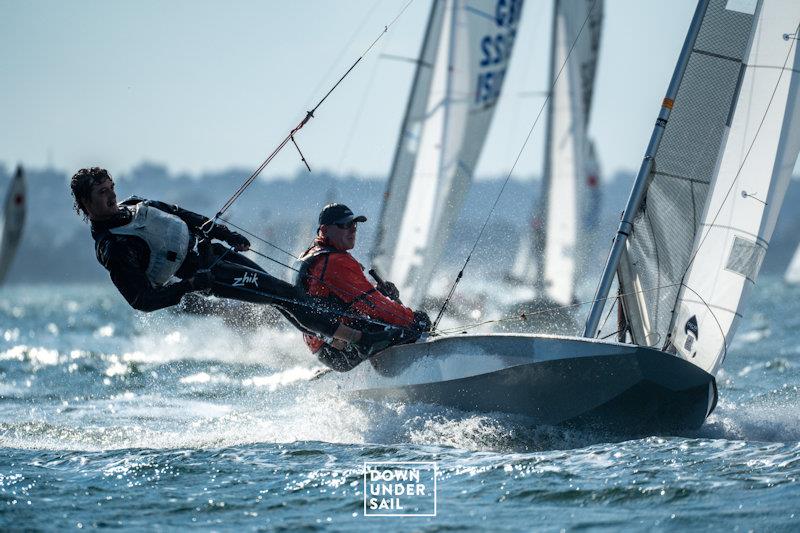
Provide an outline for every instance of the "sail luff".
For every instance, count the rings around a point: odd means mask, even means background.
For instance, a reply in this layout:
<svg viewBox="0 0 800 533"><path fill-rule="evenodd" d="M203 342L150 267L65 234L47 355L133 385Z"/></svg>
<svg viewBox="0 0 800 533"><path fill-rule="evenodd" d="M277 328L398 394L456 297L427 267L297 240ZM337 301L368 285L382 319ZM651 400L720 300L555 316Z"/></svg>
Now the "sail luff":
<svg viewBox="0 0 800 533"><path fill-rule="evenodd" d="M403 120L401 124L392 165L384 196L374 244L370 258L382 274L388 275L390 269L399 232L398 220L407 201L419 146L420 123L425 120L426 108L433 79L433 69L436 55L439 45L444 2L432 0L425 31Z"/></svg>
<svg viewBox="0 0 800 533"><path fill-rule="evenodd" d="M440 42L433 64L433 77L430 92L426 106L425 120L421 125L418 138L419 148L412 172L408 198L402 208L401 215L394 221L397 226L398 236L393 249L389 278L398 286L406 305L416 306L419 302L416 280L427 259L427 251L435 231L434 221L437 199L440 163L443 153L441 142L441 132L444 126L444 114L447 82L450 32L453 0L447 0L443 3Z"/></svg>
<svg viewBox="0 0 800 533"><path fill-rule="evenodd" d="M452 0L450 11L449 28L446 65L446 82L445 95L442 102L443 110L443 123L440 138L438 144L440 148L440 157L438 162L437 185L435 192L435 202L432 217L431 226L436 229L429 239L425 258L415 276L415 287L411 293L407 290L405 294L410 304L414 306L420 306L429 286L433 272L437 265L443 247L449 236L449 228L444 227L444 218L448 210L447 202L452 202L452 191L446 177L449 171L448 166L447 147L453 120L451 108L455 103L454 87L455 83L454 76L456 69L457 37L458 13L462 7L459 0ZM456 174L460 169L455 169Z"/></svg>
<svg viewBox="0 0 800 533"><path fill-rule="evenodd" d="M410 174L409 192L398 215L387 222L397 228L397 237L386 255L391 266L388 276L400 289L404 302L415 308L422 302L465 197L499 97L513 45L522 5L520 0L454 0L441 3L443 12L440 41L435 57L431 87L427 98L425 120L420 122L419 145Z"/></svg>

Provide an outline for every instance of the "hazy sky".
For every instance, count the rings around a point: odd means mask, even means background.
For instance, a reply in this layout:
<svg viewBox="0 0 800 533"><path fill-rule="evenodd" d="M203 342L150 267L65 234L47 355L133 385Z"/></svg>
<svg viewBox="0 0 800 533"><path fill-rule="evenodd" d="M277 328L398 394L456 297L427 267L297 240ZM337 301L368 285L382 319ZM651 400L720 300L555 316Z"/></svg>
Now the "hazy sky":
<svg viewBox="0 0 800 533"><path fill-rule="evenodd" d="M31 1L0 0L0 118L0 162L42 166L52 162L56 168L70 172L85 165L103 165L119 175L145 159L166 164L172 172L216 170L232 166L254 168L403 7L407 0L183 1ZM692 0L607 0L600 63L591 125L604 175L638 167L696 2ZM313 168L384 176L389 170L414 66L384 55L416 57L430 0L415 1L297 138ZM542 103L542 98L523 94L545 90L551 0L527 0L503 96L478 167L479 176L507 172ZM540 174L544 120L537 127L515 174ZM267 176L298 172L301 162L291 146L263 173Z"/></svg>

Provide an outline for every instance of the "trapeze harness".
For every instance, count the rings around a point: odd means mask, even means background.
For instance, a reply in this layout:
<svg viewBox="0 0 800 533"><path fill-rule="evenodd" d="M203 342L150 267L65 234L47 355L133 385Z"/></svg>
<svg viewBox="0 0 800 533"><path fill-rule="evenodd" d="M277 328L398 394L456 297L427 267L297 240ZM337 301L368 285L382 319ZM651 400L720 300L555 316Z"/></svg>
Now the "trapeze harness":
<svg viewBox="0 0 800 533"><path fill-rule="evenodd" d="M187 224L179 217L148 205L146 201L142 201L131 207L133 213L130 223L107 230L113 234L134 236L141 238L147 245L150 251L149 263L146 272L147 279L156 286L162 286L174 276L187 256L192 237Z"/></svg>
<svg viewBox="0 0 800 533"><path fill-rule="evenodd" d="M228 252L215 243L211 250L217 257L213 271L215 282L211 290L215 296L256 303L273 305L296 327L305 333L313 331L332 335L339 325L338 320L322 312L303 295L299 299L295 286L273 277L252 261L234 252ZM141 201L130 207L133 215L128 223L108 230L113 234L139 237L145 242L150 251L149 262L144 275L156 287L163 287L180 269L194 245L196 239L187 223L178 216L163 211L145 201Z"/></svg>

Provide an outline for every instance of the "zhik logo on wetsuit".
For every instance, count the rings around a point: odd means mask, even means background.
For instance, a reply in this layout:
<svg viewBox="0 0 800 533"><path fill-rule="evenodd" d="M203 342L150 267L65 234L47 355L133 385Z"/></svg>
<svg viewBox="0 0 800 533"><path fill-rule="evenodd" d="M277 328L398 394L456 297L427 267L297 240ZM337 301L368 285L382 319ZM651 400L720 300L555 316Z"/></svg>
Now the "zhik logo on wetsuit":
<svg viewBox="0 0 800 533"><path fill-rule="evenodd" d="M257 287L258 283L258 275L254 273L250 274L246 273L243 276L235 278L232 286L244 286L248 284L251 284Z"/></svg>

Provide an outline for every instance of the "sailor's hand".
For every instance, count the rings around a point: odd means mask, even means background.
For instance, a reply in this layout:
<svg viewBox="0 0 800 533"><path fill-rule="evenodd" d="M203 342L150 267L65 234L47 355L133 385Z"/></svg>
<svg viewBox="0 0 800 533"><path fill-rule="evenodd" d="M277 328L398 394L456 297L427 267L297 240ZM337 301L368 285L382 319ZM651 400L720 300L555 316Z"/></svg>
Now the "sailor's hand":
<svg viewBox="0 0 800 533"><path fill-rule="evenodd" d="M228 244L232 246L235 250L240 252L250 250L250 243L248 239L242 235L235 232L231 232L229 237L225 239Z"/></svg>
<svg viewBox="0 0 800 533"><path fill-rule="evenodd" d="M413 315L414 317L414 321L412 327L417 331L421 333L424 332L428 332L431 330L432 324L431 320L427 313L423 311L414 311Z"/></svg>
<svg viewBox="0 0 800 533"><path fill-rule="evenodd" d="M205 290L210 289L214 281L214 277L210 270L199 270L195 273L194 277L189 280L194 291L201 291Z"/></svg>
<svg viewBox="0 0 800 533"><path fill-rule="evenodd" d="M395 301L399 302L399 291L395 284L389 281L385 281L377 285L377 290L385 296Z"/></svg>

